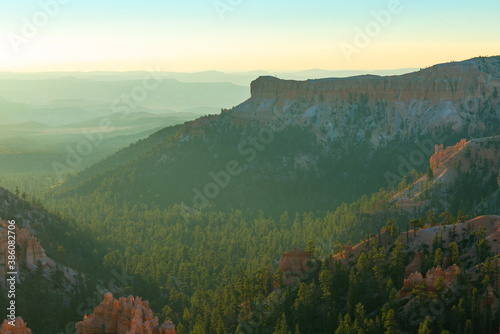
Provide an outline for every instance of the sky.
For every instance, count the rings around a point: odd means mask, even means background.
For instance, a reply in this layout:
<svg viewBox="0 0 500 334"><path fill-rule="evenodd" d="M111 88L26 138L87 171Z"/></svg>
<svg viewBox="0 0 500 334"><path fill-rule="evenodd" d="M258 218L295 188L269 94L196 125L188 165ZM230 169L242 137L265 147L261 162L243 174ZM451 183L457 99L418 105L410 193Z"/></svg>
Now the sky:
<svg viewBox="0 0 500 334"><path fill-rule="evenodd" d="M305 0L186 0L182 1L154 0L131 1L125 0L49 0L27 1L1 1L0 6L0 71L27 72L72 71L125 71L155 69L178 72L193 72L213 70L235 72L259 70L278 71L294 71L310 69L343 70L418 68L450 61L457 61L479 56L500 55L500 1L480 0L476 1L384 0Z"/></svg>

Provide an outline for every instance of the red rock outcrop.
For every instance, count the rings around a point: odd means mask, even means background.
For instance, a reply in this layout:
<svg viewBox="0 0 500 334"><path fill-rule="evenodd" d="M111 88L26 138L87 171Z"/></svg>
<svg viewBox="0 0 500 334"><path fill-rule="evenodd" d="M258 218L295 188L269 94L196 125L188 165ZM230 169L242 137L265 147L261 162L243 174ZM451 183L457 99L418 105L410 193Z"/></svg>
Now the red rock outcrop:
<svg viewBox="0 0 500 334"><path fill-rule="evenodd" d="M443 278L443 285L444 289L448 289L455 280L457 275L462 271L456 264L450 267L443 271L441 267L433 268L429 269L426 274L425 278L423 278L422 274L418 272L411 274L404 282L402 289L400 290L399 297L404 298L412 293L413 288L425 282L426 290L428 292L436 292L436 284L437 280L441 277Z"/></svg>
<svg viewBox="0 0 500 334"><path fill-rule="evenodd" d="M405 267L405 277L409 277L412 273L419 272L421 271L421 267L424 255L425 254L421 251L417 253L416 253L413 259L408 266Z"/></svg>
<svg viewBox="0 0 500 334"><path fill-rule="evenodd" d="M489 307L491 309L495 308L494 305L498 303L498 299L496 297L492 286L488 285L486 292L481 301L481 309L485 309Z"/></svg>
<svg viewBox="0 0 500 334"><path fill-rule="evenodd" d="M41 246L37 238L32 235L29 230L25 228L19 229L16 224L15 234L16 232L16 246L18 246L18 250L16 252L17 261L20 261L26 264L29 269L35 269L38 262L45 266L48 259L44 250ZM4 221L0 219L0 277L5 277L7 271L6 266L8 262L8 237L7 239L8 231L8 222Z"/></svg>
<svg viewBox="0 0 500 334"><path fill-rule="evenodd" d="M454 146L447 147L446 149L443 148L443 144L437 145L436 143L435 148L435 152L433 156L431 156L430 160L430 164L432 169L436 169L441 166L442 166L443 162L447 160L455 153L459 151L466 146L467 142L466 138L461 140L461 141Z"/></svg>
<svg viewBox="0 0 500 334"><path fill-rule="evenodd" d="M39 260L42 265L45 265L47 262L47 257L45 251L41 246L37 239L33 237L33 238L29 239L28 242L26 249L26 262L30 265L36 265Z"/></svg>
<svg viewBox="0 0 500 334"><path fill-rule="evenodd" d="M406 196L404 196L397 199L395 206L401 211L401 210L412 211L416 208L418 208L423 205L423 202L414 200Z"/></svg>
<svg viewBox="0 0 500 334"><path fill-rule="evenodd" d="M76 323L76 333L79 334L170 334L176 334L175 326L172 322L168 321L161 325L158 322L158 317L153 317L153 313L149 307L149 301L142 301L140 297L136 297L130 296L127 298L122 297L118 300L114 299L112 293L107 293L104 297L104 301L99 304L89 316L85 316L84 321Z"/></svg>
<svg viewBox="0 0 500 334"><path fill-rule="evenodd" d="M31 329L27 328L27 323L21 318L23 317L16 317L15 324L15 326L9 325L8 320L4 320L4 321L1 327L0 334L32 334L32 333Z"/></svg>
<svg viewBox="0 0 500 334"><path fill-rule="evenodd" d="M497 177L497 182L500 189L500 171L499 169L499 173Z"/></svg>
<svg viewBox="0 0 500 334"><path fill-rule="evenodd" d="M312 259L311 255L303 250L296 248L289 252L285 252L282 256L279 262L279 269L283 272L284 276L283 280L285 285L292 284L295 280L297 278L311 271L312 267L311 263Z"/></svg>

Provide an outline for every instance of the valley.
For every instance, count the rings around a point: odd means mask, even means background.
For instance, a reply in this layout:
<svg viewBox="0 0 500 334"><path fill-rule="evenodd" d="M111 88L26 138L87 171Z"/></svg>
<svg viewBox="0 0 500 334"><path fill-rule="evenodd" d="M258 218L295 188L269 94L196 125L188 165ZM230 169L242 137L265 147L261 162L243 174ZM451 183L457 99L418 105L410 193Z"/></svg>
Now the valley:
<svg viewBox="0 0 500 334"><path fill-rule="evenodd" d="M17 233L28 235L20 241L20 265L26 267L20 276L19 315L35 333L123 333L131 332L170 333L384 333L396 328L401 332L415 333L426 328L434 332L493 333L498 326L500 307L497 263L500 198L499 170L500 82L500 57L482 57L449 63L398 76L363 76L301 81L283 80L266 76L251 82L251 97L232 108L222 108L221 114L196 117L187 113L153 113L149 111L130 113L125 121L118 115L104 115L113 125L109 131L102 131L101 118L49 127L36 122L12 128L23 140L5 137L5 156L44 152L42 137L57 154L47 160L45 168L26 162L26 175L21 176L19 166L2 157L2 168L7 176L0 195L0 218L30 223ZM83 129L93 154L77 155ZM49 169L55 161L63 165L60 176ZM37 245L27 258L26 244Z"/></svg>

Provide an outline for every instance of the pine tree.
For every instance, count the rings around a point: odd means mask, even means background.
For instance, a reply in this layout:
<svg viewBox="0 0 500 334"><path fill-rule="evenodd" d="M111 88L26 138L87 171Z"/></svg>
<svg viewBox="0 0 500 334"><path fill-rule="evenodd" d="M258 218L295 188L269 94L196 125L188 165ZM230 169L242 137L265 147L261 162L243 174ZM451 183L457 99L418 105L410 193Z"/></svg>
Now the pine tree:
<svg viewBox="0 0 500 334"><path fill-rule="evenodd" d="M331 289L332 275L331 271L327 268L323 267L320 273L319 277L320 285L322 292L322 298L326 300L327 302L330 300L331 294Z"/></svg>
<svg viewBox="0 0 500 334"><path fill-rule="evenodd" d="M353 329L352 322L351 318L349 313L348 312L342 320L342 317L340 313L339 316L339 325L336 331L335 330L335 334L351 334Z"/></svg>
<svg viewBox="0 0 500 334"><path fill-rule="evenodd" d="M438 222L435 218L435 211L431 210L427 212L427 222L428 222L430 226L436 226Z"/></svg>
<svg viewBox="0 0 500 334"><path fill-rule="evenodd" d="M443 253L441 249L442 248L437 248L434 254L434 265L437 266L441 266L443 264L444 258Z"/></svg>
<svg viewBox="0 0 500 334"><path fill-rule="evenodd" d="M426 220L423 217L419 219L414 219L409 222L410 226L414 229L414 236L416 236L416 233L418 229L421 229L425 227Z"/></svg>
<svg viewBox="0 0 500 334"><path fill-rule="evenodd" d="M431 321L430 317L426 316L425 321L419 325L418 334L431 334Z"/></svg>
<svg viewBox="0 0 500 334"><path fill-rule="evenodd" d="M450 245L450 248L451 262L456 264L460 267L461 263L459 256L459 251L458 246L456 242L452 242Z"/></svg>
<svg viewBox="0 0 500 334"><path fill-rule="evenodd" d="M355 319L360 325L364 324L366 319L364 306L363 305L362 303L358 303L356 306L355 311Z"/></svg>
<svg viewBox="0 0 500 334"><path fill-rule="evenodd" d="M349 286L347 296L347 308L349 312L353 312L354 308L358 301L358 287L355 269L353 267L350 272L349 279Z"/></svg>
<svg viewBox="0 0 500 334"><path fill-rule="evenodd" d="M308 286L306 283L302 282L299 287L298 293L294 303L294 307L297 313L296 319L300 324L304 324L311 315L312 317L312 312L314 308L314 302L313 295L315 287L313 282Z"/></svg>
<svg viewBox="0 0 500 334"><path fill-rule="evenodd" d="M427 176L429 181L431 181L435 178L434 177L433 171L431 167L430 166L427 170Z"/></svg>
<svg viewBox="0 0 500 334"><path fill-rule="evenodd" d="M395 222L397 222L393 219L389 219L386 224L385 227L387 233L392 236L396 236L398 234L396 229Z"/></svg>
<svg viewBox="0 0 500 334"><path fill-rule="evenodd" d="M292 334L288 331L287 326L286 317L285 313L282 313L282 316L280 320L278 321L274 331L273 334Z"/></svg>
<svg viewBox="0 0 500 334"><path fill-rule="evenodd" d="M394 309L390 309L387 313L383 314L383 319L385 330L385 334L397 334L401 332L397 329L397 323L395 317L395 313Z"/></svg>
<svg viewBox="0 0 500 334"><path fill-rule="evenodd" d="M464 334L474 334L474 330L472 325L472 321L470 319L465 322Z"/></svg>
<svg viewBox="0 0 500 334"><path fill-rule="evenodd" d="M311 258L315 259L315 245L314 241L310 240L307 242L306 251L306 252L310 254Z"/></svg>
<svg viewBox="0 0 500 334"><path fill-rule="evenodd" d="M413 181L413 183L416 183L418 180L419 174L417 170L416 172L415 168L411 173Z"/></svg>
<svg viewBox="0 0 500 334"><path fill-rule="evenodd" d="M399 237L394 244L395 248L392 254L390 267L392 274L393 281L398 282L400 281L400 277L404 276L405 265L405 261L404 246L402 242L402 237Z"/></svg>

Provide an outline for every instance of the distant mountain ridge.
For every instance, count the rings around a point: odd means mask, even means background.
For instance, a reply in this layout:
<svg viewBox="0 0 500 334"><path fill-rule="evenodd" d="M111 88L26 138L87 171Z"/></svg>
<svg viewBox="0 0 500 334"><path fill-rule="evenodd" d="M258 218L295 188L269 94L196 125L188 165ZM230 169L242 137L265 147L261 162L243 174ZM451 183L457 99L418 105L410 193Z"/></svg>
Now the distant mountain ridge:
<svg viewBox="0 0 500 334"><path fill-rule="evenodd" d="M419 69L414 68L379 70L335 70L313 69L298 71L268 71L260 70L240 72L205 71L189 73L179 72L158 71L158 75L166 79L172 79L186 83L231 83L235 85L239 85L248 86L256 77L260 76L271 75L293 80L304 80L312 78L333 77L345 77L367 73L379 75L397 75L412 72ZM70 77L75 78L90 79L98 81L131 80L140 80L148 72L142 71L116 72L97 71L92 72L60 72L22 73L0 72L0 79L27 79L44 80L53 78Z"/></svg>
<svg viewBox="0 0 500 334"><path fill-rule="evenodd" d="M227 163L236 161L243 176L234 177L211 201L224 205L268 207L270 202L265 198L279 198L276 209L327 208L391 185L382 176L387 172L398 172L402 161L410 161L409 167L397 174L401 179L413 169L423 171L427 166L435 144L454 144L462 138L483 138L500 133L500 57L477 58L462 62L437 65L414 73L390 77L364 76L302 81L281 80L271 77L261 77L251 84L251 98L234 108L217 115L204 117L180 126L163 129L147 139L135 144L72 178L64 192L82 195L98 194L105 191L103 184L107 184L106 189L119 189L120 194L133 202L142 195L142 200L167 205L196 202L196 194L203 193L203 189L214 180L210 173L226 170ZM427 141L426 146L432 149L422 149L421 141ZM414 161L414 152L418 152L418 161Z"/></svg>

